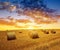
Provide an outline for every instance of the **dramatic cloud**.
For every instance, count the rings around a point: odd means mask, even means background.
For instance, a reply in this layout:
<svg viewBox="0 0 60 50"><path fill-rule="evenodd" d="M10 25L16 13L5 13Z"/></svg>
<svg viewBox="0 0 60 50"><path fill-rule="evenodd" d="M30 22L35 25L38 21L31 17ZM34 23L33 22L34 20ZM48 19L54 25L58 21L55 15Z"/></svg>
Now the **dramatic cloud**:
<svg viewBox="0 0 60 50"><path fill-rule="evenodd" d="M45 0L19 0L19 2L21 6L21 8L25 9L23 8L32 9L34 10L35 9L44 11L49 12L54 12L56 10L50 9L48 8L44 1Z"/></svg>

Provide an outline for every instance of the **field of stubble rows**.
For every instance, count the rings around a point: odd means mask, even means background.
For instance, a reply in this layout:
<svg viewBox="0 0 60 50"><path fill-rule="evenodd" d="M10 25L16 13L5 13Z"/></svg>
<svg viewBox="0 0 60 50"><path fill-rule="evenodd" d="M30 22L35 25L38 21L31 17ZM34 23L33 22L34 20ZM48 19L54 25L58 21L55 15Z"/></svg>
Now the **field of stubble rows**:
<svg viewBox="0 0 60 50"><path fill-rule="evenodd" d="M43 30L39 29L41 30L14 30L10 31L12 30L8 31L9 30L5 31L0 31L0 50L60 50L60 30L59 29L55 30ZM16 38L14 39L10 39L9 41L8 36L10 35L6 35L10 32L12 35L14 31L15 34L14 34Z"/></svg>

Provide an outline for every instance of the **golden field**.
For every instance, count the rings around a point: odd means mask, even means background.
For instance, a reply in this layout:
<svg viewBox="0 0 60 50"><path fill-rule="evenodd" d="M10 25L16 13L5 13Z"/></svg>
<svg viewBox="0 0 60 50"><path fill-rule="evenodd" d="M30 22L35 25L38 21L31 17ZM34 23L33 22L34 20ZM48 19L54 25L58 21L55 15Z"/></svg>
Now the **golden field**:
<svg viewBox="0 0 60 50"><path fill-rule="evenodd" d="M23 29L19 30L13 30L7 31L9 30L5 31L0 31L0 50L60 50L60 29L43 29L45 30L41 29ZM9 32L15 32L16 39L12 40L7 40L7 33ZM33 39L32 36L34 33L37 33L39 37L40 38ZM48 34L44 32L45 31L50 32ZM57 33L52 33L51 31L55 31Z"/></svg>

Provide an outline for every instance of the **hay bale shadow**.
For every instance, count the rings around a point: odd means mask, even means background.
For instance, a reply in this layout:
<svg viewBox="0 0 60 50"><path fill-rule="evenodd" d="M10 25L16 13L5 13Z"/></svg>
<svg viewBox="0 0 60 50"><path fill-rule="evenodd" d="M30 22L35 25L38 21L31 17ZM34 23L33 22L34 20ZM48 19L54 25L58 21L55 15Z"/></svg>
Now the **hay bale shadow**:
<svg viewBox="0 0 60 50"><path fill-rule="evenodd" d="M39 38L39 37L38 33L33 33L29 36L33 39L35 39Z"/></svg>
<svg viewBox="0 0 60 50"><path fill-rule="evenodd" d="M41 31L45 33L45 34L49 34L49 31L43 30Z"/></svg>
<svg viewBox="0 0 60 50"><path fill-rule="evenodd" d="M15 40L16 39L15 32L8 32L7 35L7 40Z"/></svg>
<svg viewBox="0 0 60 50"><path fill-rule="evenodd" d="M53 34L56 34L56 31L55 30L51 30L52 35Z"/></svg>
<svg viewBox="0 0 60 50"><path fill-rule="evenodd" d="M21 32L20 32L18 33L23 33Z"/></svg>

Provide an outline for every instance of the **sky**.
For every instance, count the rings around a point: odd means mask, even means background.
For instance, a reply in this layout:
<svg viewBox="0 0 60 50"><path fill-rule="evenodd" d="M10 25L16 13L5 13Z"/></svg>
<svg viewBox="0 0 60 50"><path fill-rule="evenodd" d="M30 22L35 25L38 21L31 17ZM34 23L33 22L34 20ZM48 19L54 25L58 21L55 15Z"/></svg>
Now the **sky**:
<svg viewBox="0 0 60 50"><path fill-rule="evenodd" d="M49 8L56 9L59 13L60 15L60 0L44 0ZM0 0L1 1L8 1L6 0ZM9 0L11 1L13 0Z"/></svg>
<svg viewBox="0 0 60 50"><path fill-rule="evenodd" d="M59 15L60 13L60 0L44 0L48 8L55 9ZM20 19L23 18L24 18L24 19L28 17L29 16L19 16L14 12L15 13L11 13L5 10L0 10L0 17L4 17L2 18L9 16L15 17L16 19L20 17ZM58 25L54 24L53 25L51 24L49 25L42 25L39 27L43 28L56 28L54 27L60 28L60 24L56 24ZM7 26L3 27L5 26L0 26L1 27L5 28ZM19 26L21 24L18 23L17 25ZM5 0L0 0L0 1L4 1ZM30 20L31 18L27 18ZM8 26L7 28L9 28ZM12 1L13 0L11 0L11 1ZM37 0L35 0L35 1L36 1ZM36 6L36 5L35 4L35 6ZM33 20L34 19L32 19L32 20ZM38 23L38 20L37 21ZM59 21L60 21L60 20L59 19ZM43 27L41 27L41 26L42 26ZM47 26L48 27L46 27L46 26ZM52 27L50 27L50 26L51 26ZM10 28L11 28L11 27L10 26ZM30 28L31 28L31 27L30 26Z"/></svg>
<svg viewBox="0 0 60 50"><path fill-rule="evenodd" d="M57 14L60 14L60 0L44 0L48 8L55 9L57 12ZM5 0L0 0L0 1L4 1ZM11 1L13 0L9 0ZM7 1L8 0L6 0L6 1ZM0 9L0 11L1 11L1 10ZM1 13L0 12L0 14L1 14Z"/></svg>
<svg viewBox="0 0 60 50"><path fill-rule="evenodd" d="M57 11L60 15L60 0L45 0L46 3L48 7L53 9L57 10Z"/></svg>

